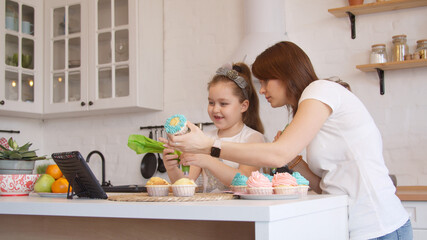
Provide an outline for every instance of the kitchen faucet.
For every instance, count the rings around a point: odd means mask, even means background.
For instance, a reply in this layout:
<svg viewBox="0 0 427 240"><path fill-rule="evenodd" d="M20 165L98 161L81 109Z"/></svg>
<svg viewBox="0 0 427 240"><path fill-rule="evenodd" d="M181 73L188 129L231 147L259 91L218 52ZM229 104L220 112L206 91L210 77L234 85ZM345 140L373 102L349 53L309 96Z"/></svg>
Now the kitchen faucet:
<svg viewBox="0 0 427 240"><path fill-rule="evenodd" d="M105 159L103 155L100 151L94 150L89 153L86 158L86 162L89 163L90 157L94 154L96 153L97 154L101 157L102 165L102 182L101 186L111 186L111 185L110 181L106 182L105 181Z"/></svg>

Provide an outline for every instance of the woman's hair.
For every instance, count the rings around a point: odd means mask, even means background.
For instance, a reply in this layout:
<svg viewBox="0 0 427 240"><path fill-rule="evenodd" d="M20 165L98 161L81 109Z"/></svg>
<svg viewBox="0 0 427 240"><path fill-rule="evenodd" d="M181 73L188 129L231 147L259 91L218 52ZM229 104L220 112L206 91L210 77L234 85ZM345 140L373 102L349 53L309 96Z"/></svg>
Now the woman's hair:
<svg viewBox="0 0 427 240"><path fill-rule="evenodd" d="M308 56L302 49L292 42L286 41L282 41L268 48L258 56L252 66L252 71L255 77L262 80L277 79L283 82L286 87L286 96L291 102L287 105L292 111L293 115L296 114L298 107L298 102L304 89L312 82L319 79L316 74L313 66ZM345 84L349 90L349 85L341 80L339 84L345 86Z"/></svg>
<svg viewBox="0 0 427 240"><path fill-rule="evenodd" d="M245 124L249 127L261 133L264 133L264 128L260 118L259 111L259 101L257 93L252 82L252 76L249 67L244 63L239 62L232 65L232 70L236 71L240 77L244 78L246 85L243 89L239 87L238 83L237 83L228 76L220 74L216 74L213 78L208 84L208 90L212 86L220 82L231 83L233 90L233 94L238 98L240 103L247 99L249 103L248 109L242 115L242 119Z"/></svg>

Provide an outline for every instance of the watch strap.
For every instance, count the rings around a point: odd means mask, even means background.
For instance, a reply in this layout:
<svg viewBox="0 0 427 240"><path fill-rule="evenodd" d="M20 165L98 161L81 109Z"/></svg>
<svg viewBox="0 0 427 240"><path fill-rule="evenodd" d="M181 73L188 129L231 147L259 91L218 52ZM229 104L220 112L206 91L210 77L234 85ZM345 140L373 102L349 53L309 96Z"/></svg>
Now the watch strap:
<svg viewBox="0 0 427 240"><path fill-rule="evenodd" d="M210 155L214 157L219 158L221 150L221 141L219 140L215 140L212 147L211 146L211 151Z"/></svg>

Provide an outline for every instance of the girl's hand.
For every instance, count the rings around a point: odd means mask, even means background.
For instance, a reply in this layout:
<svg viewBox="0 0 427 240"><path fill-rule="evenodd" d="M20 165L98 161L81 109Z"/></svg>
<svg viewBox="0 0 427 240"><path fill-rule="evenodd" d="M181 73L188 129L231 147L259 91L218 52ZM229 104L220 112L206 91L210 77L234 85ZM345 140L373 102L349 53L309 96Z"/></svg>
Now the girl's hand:
<svg viewBox="0 0 427 240"><path fill-rule="evenodd" d="M187 126L190 128L191 132L181 135L176 136L168 135L169 139L168 143L163 146L167 147L171 147L181 151L182 152L193 153L197 153L210 154L210 150L213 144L214 140L204 134L202 130L201 130L196 126L190 122L187 122Z"/></svg>
<svg viewBox="0 0 427 240"><path fill-rule="evenodd" d="M169 148L165 148L163 151L163 159L166 170L169 171L172 169L179 168L178 155L174 154L174 149Z"/></svg>
<svg viewBox="0 0 427 240"><path fill-rule="evenodd" d="M183 153L182 155L181 153L180 160L181 160L183 165L187 165L196 166L202 168L208 168L209 164L209 163L212 159L212 157L208 155L204 154L197 154L187 153Z"/></svg>

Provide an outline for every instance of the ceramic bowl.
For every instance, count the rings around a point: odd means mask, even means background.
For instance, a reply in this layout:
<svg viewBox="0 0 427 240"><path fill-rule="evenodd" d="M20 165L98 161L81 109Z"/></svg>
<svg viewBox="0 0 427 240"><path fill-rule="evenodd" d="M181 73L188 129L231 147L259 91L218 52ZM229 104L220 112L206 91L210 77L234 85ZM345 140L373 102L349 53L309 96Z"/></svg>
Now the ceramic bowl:
<svg viewBox="0 0 427 240"><path fill-rule="evenodd" d="M37 179L42 175L38 174L1 174L0 177L0 195L3 196L28 196L30 192L34 191L34 186Z"/></svg>

